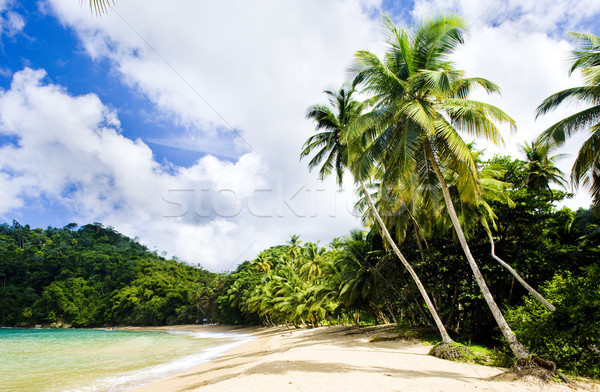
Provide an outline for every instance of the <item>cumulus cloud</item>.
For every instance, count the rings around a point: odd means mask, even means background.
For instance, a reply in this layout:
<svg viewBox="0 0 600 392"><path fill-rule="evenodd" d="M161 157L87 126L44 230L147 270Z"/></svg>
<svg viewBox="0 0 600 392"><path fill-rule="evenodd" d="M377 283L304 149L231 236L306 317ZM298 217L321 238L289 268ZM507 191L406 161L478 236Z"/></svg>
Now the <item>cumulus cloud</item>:
<svg viewBox="0 0 600 392"><path fill-rule="evenodd" d="M350 62L355 51L367 47L378 41L378 17L374 22L367 12L375 4L357 0L333 2L308 1L274 2L199 2L191 1L174 3L138 1L121 2L103 18L92 18L69 0L51 0L58 17L66 24L76 30L90 56L110 59L127 84L142 91L163 111L174 114L181 123L189 126L189 135L166 135L173 142L163 142L172 146L188 145L202 152L213 146L216 155L223 155L224 148L242 153L253 150L287 166L288 156L282 160L275 147L289 146L291 151L298 151L301 144L311 132L311 126L303 118L307 106L321 99L320 92L326 88L335 87L343 81L346 67ZM222 144L223 139L233 140L228 147Z"/></svg>
<svg viewBox="0 0 600 392"><path fill-rule="evenodd" d="M227 190L241 200L247 198L253 185L263 183L260 158L252 153L244 155L235 164L207 156L189 168L179 168L170 174L154 160L150 149L140 140L130 140L120 135L120 125L115 113L102 104L96 95L72 96L63 88L43 81L46 75L43 70L26 69L15 74L10 90L0 93L0 133L18 137L17 144L7 144L0 149L1 190L0 214L22 206L24 198L46 197L68 207L73 213L73 218L83 221L101 220L132 235L138 235L145 241L194 261L200 261L208 267L215 268L224 261L236 257L239 246L228 246L218 255L207 253L208 257L203 257L198 249L210 249L212 244L220 238L235 234L236 224L221 217L214 208L205 217L181 210L174 214L169 210L168 191L181 189L194 190L201 188L213 190Z"/></svg>
<svg viewBox="0 0 600 392"><path fill-rule="evenodd" d="M25 25L25 21L23 17L19 14L11 10L13 6L14 1L8 0L2 0L0 3L0 36L5 35L9 37L13 37L14 36L22 31Z"/></svg>
<svg viewBox="0 0 600 392"><path fill-rule="evenodd" d="M48 81L45 71L26 68L14 75L10 89L0 93L0 133L17 138L17 142L0 147L0 214L4 214L24 205L24 200L44 198L54 201L72 211L71 219L81 222L101 221L131 236L138 236L148 245L216 271L233 267L245 258L251 258L261 248L284 240L292 233L300 231L321 238L332 235L331 226L339 225L336 214L343 213L342 223L350 228L354 220L345 205L330 205L323 188L316 183L313 188L285 182L285 177L274 178L262 157L252 151L231 162L207 155L190 167L164 167L155 161L149 147L140 140L131 140L121 135L117 114L108 108L93 94L72 97L64 88Z"/></svg>

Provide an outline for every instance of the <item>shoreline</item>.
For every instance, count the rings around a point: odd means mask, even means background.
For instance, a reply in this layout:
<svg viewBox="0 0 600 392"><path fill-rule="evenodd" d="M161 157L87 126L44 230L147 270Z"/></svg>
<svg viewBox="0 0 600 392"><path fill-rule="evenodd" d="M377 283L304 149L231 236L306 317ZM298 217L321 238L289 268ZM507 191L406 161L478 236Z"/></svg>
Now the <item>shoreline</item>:
<svg viewBox="0 0 600 392"><path fill-rule="evenodd" d="M215 357L197 365L183 372L127 390L133 392L144 392L186 390L194 386L190 384L204 383L206 377L198 376L204 374L208 374L212 377L222 377L230 366L239 364L238 358L242 358L246 356L259 354L266 347L270 346L269 341L275 337L290 333L291 329L284 326L276 327L234 326L215 324L211 325L181 325L150 327L137 327L133 326L121 327L115 327L115 330L128 331L137 331L160 332L177 331L234 334L239 334L251 336L251 340L235 346Z"/></svg>
<svg viewBox="0 0 600 392"><path fill-rule="evenodd" d="M539 391L562 392L578 390L600 391L597 384L586 384L586 389L579 389L556 383L547 384L535 379L516 380L510 376L497 378L507 369L442 360L428 355L430 347L416 342L394 340L386 326L357 328L345 326L323 327L311 329L296 329L285 327L268 327L204 326L189 325L164 327L129 327L117 329L155 331L182 330L193 332L242 333L254 336L253 340L232 348L216 358L198 365L188 371L128 390L132 392L175 392L192 391L211 392L252 391L269 392L318 390L327 392L352 391L409 391L428 392L489 391L528 392Z"/></svg>

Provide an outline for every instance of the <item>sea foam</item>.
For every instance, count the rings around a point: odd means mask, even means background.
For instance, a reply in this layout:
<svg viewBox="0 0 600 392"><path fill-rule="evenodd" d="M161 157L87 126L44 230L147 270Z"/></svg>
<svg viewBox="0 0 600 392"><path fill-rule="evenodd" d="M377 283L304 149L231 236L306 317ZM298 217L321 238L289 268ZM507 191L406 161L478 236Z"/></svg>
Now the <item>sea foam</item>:
<svg viewBox="0 0 600 392"><path fill-rule="evenodd" d="M94 381L93 385L83 388L69 390L66 392L79 392L124 391L172 376L187 371L198 365L217 358L232 348L256 339L252 336L247 334L233 333L202 332L182 331L173 330L166 332L170 334L179 334L198 339L209 339L213 340L222 339L228 340L229 342L215 346L206 348L196 354L190 355L165 363L131 371L126 371L117 375Z"/></svg>

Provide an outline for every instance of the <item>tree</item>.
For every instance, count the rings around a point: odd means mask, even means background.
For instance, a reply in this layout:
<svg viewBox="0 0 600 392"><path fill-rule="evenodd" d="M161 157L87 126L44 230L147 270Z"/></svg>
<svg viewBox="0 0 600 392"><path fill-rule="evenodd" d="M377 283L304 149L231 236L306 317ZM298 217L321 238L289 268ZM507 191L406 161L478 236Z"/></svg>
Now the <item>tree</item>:
<svg viewBox="0 0 600 392"><path fill-rule="evenodd" d="M308 155L317 148L322 148L309 163L309 169L318 166L325 156L329 153L328 157L320 171L321 178L331 173L332 162L334 156L336 164L335 168L339 185L343 178L343 171L346 166L353 166L353 173L355 180L360 186L367 199L368 204L376 219L386 239L415 282L433 317L444 343L451 343L452 341L425 289L414 270L400 251L376 209L364 182L368 174L360 173L356 170L356 162L351 159L348 153L348 147L342 138L349 125L353 123L360 115L365 106L357 103L351 98L354 91L353 87L348 90L342 87L337 95L327 91L328 95L337 97L330 102L337 110L337 114L322 105L317 105L309 108L307 116L317 122L316 130L325 129L320 135L325 134L316 138L312 137L307 140L301 154L301 158Z"/></svg>
<svg viewBox="0 0 600 392"><path fill-rule="evenodd" d="M288 243L287 255L293 260L294 260L300 255L302 247L300 246L302 242L303 241L299 240L299 235L291 235L290 240L286 243Z"/></svg>
<svg viewBox="0 0 600 392"><path fill-rule="evenodd" d="M580 69L584 77L584 85L567 89L554 94L544 100L536 110L536 118L553 110L562 104L574 101L589 106L585 109L565 118L543 131L539 140L547 146L563 146L567 139L577 132L587 130L592 134L582 145L574 162L571 173L571 181L574 187L585 186L590 188L593 200L593 208L596 215L600 216L600 38L592 34L576 33L569 33L577 41L579 48L572 53L573 63L569 72L571 74Z"/></svg>
<svg viewBox="0 0 600 392"><path fill-rule="evenodd" d="M319 150L309 162L309 171L322 164L319 173L320 180L335 172L338 185L342 186L344 171L348 163L347 146L342 141L342 129L349 124L362 112L364 105L353 99L354 88L341 87L338 92L324 91L329 97L329 103L331 108L325 105L314 105L309 108L306 117L316 122L315 130L323 130L310 137L305 143L300 155L301 159Z"/></svg>
<svg viewBox="0 0 600 392"><path fill-rule="evenodd" d="M527 160L524 166L526 173L525 184L528 189L547 189L551 192L550 184L554 183L559 185L565 187L564 175L560 169L555 165L555 161L563 157L563 154L549 156L550 151L550 146L542 144L536 141L534 141L529 144L525 143L521 148Z"/></svg>
<svg viewBox="0 0 600 392"><path fill-rule="evenodd" d="M325 254L326 250L325 248L319 248L318 243L309 242L305 244L300 257L300 262L301 264L299 273L301 277L305 279L310 281L312 278L321 276L322 274L323 255Z"/></svg>
<svg viewBox="0 0 600 392"><path fill-rule="evenodd" d="M344 247L335 255L335 263L339 271L340 277L339 298L344 305L348 308L358 308L362 307L376 316L382 319L381 313L377 309L377 303L381 301L378 294L381 278L381 274L377 268L377 261L382 255L382 250L374 249L372 242L365 239L365 233L361 230L353 230L348 237L343 238ZM358 324L358 320L355 316L355 323Z"/></svg>
<svg viewBox="0 0 600 392"><path fill-rule="evenodd" d="M460 135L459 131L497 143L503 141L495 122L506 122L514 129L514 121L501 110L491 105L467 99L471 90L480 86L490 94L500 91L496 85L484 78L465 78L462 71L455 69L449 57L458 45L463 43L463 35L466 25L461 18L451 15L442 15L421 23L413 33L396 27L389 18L385 20L389 33L388 48L382 61L371 52L361 51L356 54L356 62L352 68L356 83L363 85L363 92L371 95L376 102L373 109L356 120L348 129L346 140L353 140L359 136L372 140L359 159L366 171L371 162L377 162L386 173L384 183L411 180L420 184L422 192L441 193L456 234L482 293L507 342L518 359L529 357L529 353L513 333L492 296L472 254L461 226L442 169L451 170L457 174L457 186L462 202L476 204L482 195L478 185L476 166L469 148Z"/></svg>

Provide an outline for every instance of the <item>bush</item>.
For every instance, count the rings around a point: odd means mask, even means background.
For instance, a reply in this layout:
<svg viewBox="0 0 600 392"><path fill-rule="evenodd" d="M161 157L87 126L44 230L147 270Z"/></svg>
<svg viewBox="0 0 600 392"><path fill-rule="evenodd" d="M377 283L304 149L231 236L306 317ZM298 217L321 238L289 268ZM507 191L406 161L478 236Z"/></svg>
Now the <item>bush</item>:
<svg viewBox="0 0 600 392"><path fill-rule="evenodd" d="M600 265L593 265L585 268L583 276L576 276L568 272L558 274L542 288L543 295L558 308L553 312L549 312L533 298L526 299L525 305L509 309L506 314L508 320L519 339L536 355L555 362L560 369L579 375L600 378Z"/></svg>

